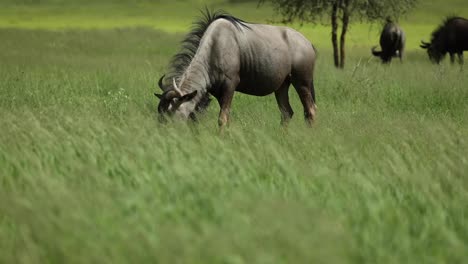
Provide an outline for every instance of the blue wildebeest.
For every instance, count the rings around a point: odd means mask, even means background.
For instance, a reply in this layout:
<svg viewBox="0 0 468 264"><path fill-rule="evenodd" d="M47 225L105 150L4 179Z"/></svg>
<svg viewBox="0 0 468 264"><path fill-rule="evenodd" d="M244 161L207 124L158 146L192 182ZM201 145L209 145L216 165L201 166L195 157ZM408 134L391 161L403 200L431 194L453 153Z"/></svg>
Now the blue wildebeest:
<svg viewBox="0 0 468 264"><path fill-rule="evenodd" d="M427 50L428 55L431 61L438 63L445 57L446 53L450 53L451 62L454 63L454 55L457 54L459 59L460 64L463 64L463 51L468 49L468 20L460 17L450 17L445 20L441 26L432 33L431 43L421 41L420 47Z"/></svg>
<svg viewBox="0 0 468 264"><path fill-rule="evenodd" d="M402 62L405 45L405 34L401 28L394 23L391 19L387 18L386 23L381 33L380 37L380 41L381 51L376 51L376 45L372 49L372 54L375 56L380 57L383 63L389 63L394 56L398 56Z"/></svg>
<svg viewBox="0 0 468 264"><path fill-rule="evenodd" d="M281 123L285 124L294 114L289 102L288 91L291 82L295 88L303 105L306 120L310 125L316 116L315 94L313 80L313 73L316 57L316 53L311 43L300 33L290 28L248 23L223 12L210 13L207 9L203 18L196 22L194 28L185 38L182 43L182 50L174 56L169 66L169 74L162 76L158 83L164 93L155 95L160 99L158 110L161 118L167 115L175 115L184 119L195 118L195 113L207 107L209 94L213 95L219 103L220 109L218 124L222 129L228 122L230 109L233 96L235 91L256 96L264 96L274 92L281 115Z"/></svg>

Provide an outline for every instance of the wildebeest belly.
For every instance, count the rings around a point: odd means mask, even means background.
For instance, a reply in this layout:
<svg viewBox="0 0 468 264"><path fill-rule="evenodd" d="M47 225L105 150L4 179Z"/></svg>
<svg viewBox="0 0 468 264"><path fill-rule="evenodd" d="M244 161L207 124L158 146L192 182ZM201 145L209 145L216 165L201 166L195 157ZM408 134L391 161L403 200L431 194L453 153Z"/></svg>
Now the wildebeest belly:
<svg viewBox="0 0 468 264"><path fill-rule="evenodd" d="M264 96L272 93L279 89L291 72L291 63L289 58L285 51L280 52L276 51L275 55L262 54L256 57L254 62L244 63L241 67L239 75L240 81L236 91L251 95ZM285 54L282 59L277 53L281 53Z"/></svg>
<svg viewBox="0 0 468 264"><path fill-rule="evenodd" d="M276 83L272 82L252 83L243 82L241 81L238 86L236 90L237 91L245 94L259 96L265 96L270 94L274 92L280 88L281 83Z"/></svg>

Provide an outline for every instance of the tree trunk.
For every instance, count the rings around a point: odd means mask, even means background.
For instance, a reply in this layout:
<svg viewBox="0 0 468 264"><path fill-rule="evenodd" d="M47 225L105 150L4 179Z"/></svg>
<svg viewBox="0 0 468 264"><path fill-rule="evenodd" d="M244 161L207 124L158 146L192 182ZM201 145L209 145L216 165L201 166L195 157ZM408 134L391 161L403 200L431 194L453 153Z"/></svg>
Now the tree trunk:
<svg viewBox="0 0 468 264"><path fill-rule="evenodd" d="M332 37L333 51L333 55L335 67L339 67L340 63L339 60L338 47L337 36L338 24L337 20L338 6L338 2L340 1L335 1L332 6L331 20L332 30Z"/></svg>
<svg viewBox="0 0 468 264"><path fill-rule="evenodd" d="M349 22L349 4L350 0L345 0L344 3L343 13L342 20L342 27L340 39L340 63L339 67L344 69L345 61L345 39Z"/></svg>

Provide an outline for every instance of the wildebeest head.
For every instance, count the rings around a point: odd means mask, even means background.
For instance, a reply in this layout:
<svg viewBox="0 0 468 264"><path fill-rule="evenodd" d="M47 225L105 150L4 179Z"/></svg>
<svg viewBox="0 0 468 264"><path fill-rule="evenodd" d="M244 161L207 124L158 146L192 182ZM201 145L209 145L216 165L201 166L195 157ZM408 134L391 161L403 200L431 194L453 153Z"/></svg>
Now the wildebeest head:
<svg viewBox="0 0 468 264"><path fill-rule="evenodd" d="M445 55L445 53L440 51L441 49L432 43L421 41L421 43L420 47L427 50L428 55L431 61L435 63L440 63L440 62L443 58Z"/></svg>
<svg viewBox="0 0 468 264"><path fill-rule="evenodd" d="M164 74L160 79L158 83L159 86L164 92L161 94L154 93L154 95L160 99L158 106L158 112L161 118L160 119L161 121L165 120L163 116L172 116L175 114L185 118L190 117L191 119L195 119L195 113L191 112L187 113L180 111L180 106L185 103L191 101L197 94L197 90L190 93L184 94L182 92L178 87L174 78L173 77L172 87L164 87L163 82Z"/></svg>

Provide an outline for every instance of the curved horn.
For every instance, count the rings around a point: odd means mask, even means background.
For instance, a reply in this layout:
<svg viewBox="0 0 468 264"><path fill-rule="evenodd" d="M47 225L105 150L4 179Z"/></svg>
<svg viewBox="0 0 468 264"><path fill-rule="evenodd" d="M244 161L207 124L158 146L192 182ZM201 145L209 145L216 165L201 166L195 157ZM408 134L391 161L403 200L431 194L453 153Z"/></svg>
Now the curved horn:
<svg viewBox="0 0 468 264"><path fill-rule="evenodd" d="M173 78L173 87L176 92L179 93L180 96L182 96L182 94L178 87L176 83L175 78Z"/></svg>
<svg viewBox="0 0 468 264"><path fill-rule="evenodd" d="M164 75L159 79L158 83L159 87L164 91L163 84L163 78L166 76Z"/></svg>
<svg viewBox="0 0 468 264"><path fill-rule="evenodd" d="M422 40L421 39L421 43L420 47L424 49L426 49L432 44L427 42L426 42Z"/></svg>

